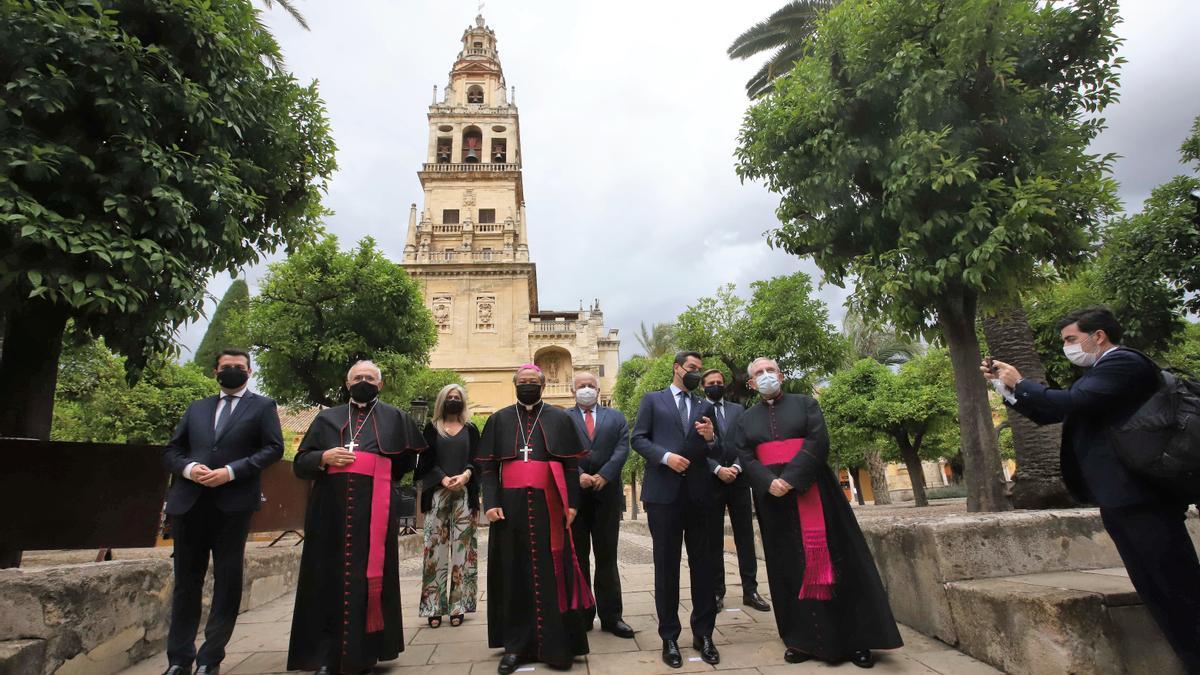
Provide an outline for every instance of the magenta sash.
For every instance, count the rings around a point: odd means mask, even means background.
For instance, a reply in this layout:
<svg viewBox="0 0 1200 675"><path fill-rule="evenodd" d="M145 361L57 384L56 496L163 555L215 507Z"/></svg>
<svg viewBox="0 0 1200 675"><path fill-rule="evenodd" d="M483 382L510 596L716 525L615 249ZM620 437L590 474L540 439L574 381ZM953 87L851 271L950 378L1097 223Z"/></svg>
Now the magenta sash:
<svg viewBox="0 0 1200 675"><path fill-rule="evenodd" d="M799 594L799 599L826 600L832 599L834 572L829 549L823 507L818 489L815 484L796 496L805 560L804 576ZM806 439L794 438L763 443L756 446L756 457L764 465L787 464L802 450Z"/></svg>
<svg viewBox="0 0 1200 675"><path fill-rule="evenodd" d="M594 602L590 588L580 569L569 527L566 522L566 511L568 507L567 489L563 465L559 462L509 460L504 462L501 471L502 487L507 488L531 488L544 490L550 521L551 548L556 575L559 611L564 612L570 609L590 608ZM568 550L573 568L574 583L569 605L565 584L565 571L564 556ZM559 528L556 523L563 524Z"/></svg>
<svg viewBox="0 0 1200 675"><path fill-rule="evenodd" d="M391 461L388 457L370 453L355 453L355 461L346 467L329 466L327 470L329 474L352 473L371 477L373 481L369 533L369 549L366 575L367 583L367 612L366 633L382 632L384 625L381 601L384 570L385 546L389 521L391 488Z"/></svg>

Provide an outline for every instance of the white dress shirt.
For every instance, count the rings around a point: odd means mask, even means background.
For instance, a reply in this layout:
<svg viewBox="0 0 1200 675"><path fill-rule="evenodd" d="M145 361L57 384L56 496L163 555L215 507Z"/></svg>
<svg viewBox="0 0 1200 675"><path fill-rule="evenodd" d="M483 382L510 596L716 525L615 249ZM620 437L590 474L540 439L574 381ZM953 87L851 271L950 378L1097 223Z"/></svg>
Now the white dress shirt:
<svg viewBox="0 0 1200 675"><path fill-rule="evenodd" d="M231 406L229 410L231 417L242 398L248 390L248 384L235 392L231 393L226 393L223 389L217 406L213 421L213 427L215 428L223 410L226 405ZM183 477L192 481L191 475L193 469L199 462L191 462L185 466L183 473ZM231 481L236 477L230 465L223 467L228 471ZM224 398L227 396L231 397L228 401Z"/></svg>
<svg viewBox="0 0 1200 675"><path fill-rule="evenodd" d="M673 383L669 387L676 410L678 410L678 400L681 393L687 394L680 388ZM685 397L688 419L691 419L693 398L689 393ZM660 464L666 465L669 459L674 453L667 451L662 457ZM713 473L715 476L720 467L714 469ZM683 433L687 433L686 427ZM709 442L710 448L713 442Z"/></svg>

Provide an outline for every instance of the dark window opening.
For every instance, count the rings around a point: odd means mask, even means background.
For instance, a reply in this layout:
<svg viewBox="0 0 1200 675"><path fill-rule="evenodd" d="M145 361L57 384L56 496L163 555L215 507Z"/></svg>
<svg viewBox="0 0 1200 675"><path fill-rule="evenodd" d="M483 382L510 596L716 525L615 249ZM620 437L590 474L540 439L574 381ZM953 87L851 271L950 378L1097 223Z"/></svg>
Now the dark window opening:
<svg viewBox="0 0 1200 675"><path fill-rule="evenodd" d="M482 48L484 43L477 41L472 44L476 48Z"/></svg>
<svg viewBox="0 0 1200 675"><path fill-rule="evenodd" d="M482 87L474 85L468 89L467 96L467 100L469 104L484 104L484 93Z"/></svg>
<svg viewBox="0 0 1200 675"><path fill-rule="evenodd" d="M507 155L506 150L506 140L493 138L491 145L491 152L492 162L497 163L505 163Z"/></svg>
<svg viewBox="0 0 1200 675"><path fill-rule="evenodd" d="M436 163L450 163L452 159L452 138L446 137L441 137L437 139Z"/></svg>
<svg viewBox="0 0 1200 675"><path fill-rule="evenodd" d="M442 220L443 224L457 224L460 222L459 217L459 209L444 209Z"/></svg>
<svg viewBox="0 0 1200 675"><path fill-rule="evenodd" d="M466 163L477 163L482 161L481 154L483 150L482 145L482 133L478 127L472 126L463 131L462 156L461 162Z"/></svg>
<svg viewBox="0 0 1200 675"><path fill-rule="evenodd" d="M488 224L495 223L495 209L479 209L479 224Z"/></svg>

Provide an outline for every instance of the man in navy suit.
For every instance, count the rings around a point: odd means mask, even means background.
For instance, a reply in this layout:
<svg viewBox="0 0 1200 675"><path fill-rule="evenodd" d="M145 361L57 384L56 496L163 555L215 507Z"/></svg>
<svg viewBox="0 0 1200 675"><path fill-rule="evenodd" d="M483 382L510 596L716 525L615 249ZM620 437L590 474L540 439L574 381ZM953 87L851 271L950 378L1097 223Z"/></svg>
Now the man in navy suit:
<svg viewBox="0 0 1200 675"><path fill-rule="evenodd" d="M708 463L713 474L717 498L714 503L713 534L714 555L716 562L714 579L718 612L722 608L725 594L724 545L724 531L725 513L727 508L733 532L742 588L743 604L763 612L770 611L771 607L757 591L757 564L754 534L751 489L748 483L742 476L742 468L730 436L744 410L743 405L725 400L725 376L720 369L709 369L702 373L702 385L708 402L714 406L716 428L726 450L721 460L709 458Z"/></svg>
<svg viewBox="0 0 1200 675"><path fill-rule="evenodd" d="M596 376L589 372L579 372L574 375L573 389L577 405L567 410L575 424L583 447L591 451L579 461L581 491L578 511L572 525L573 540L583 575L591 581L597 606L583 610L589 627L593 624L593 612L598 613L602 629L622 638L633 638L634 630L621 619L623 610L617 560L620 515L624 502L621 474L629 452L629 433L627 421L619 411L598 404L599 388ZM594 578L589 573L590 562L589 551L594 551L596 562Z"/></svg>
<svg viewBox="0 0 1200 675"><path fill-rule="evenodd" d="M249 392L247 383L252 371L248 352L228 348L219 354L213 369L222 394L191 402L163 453L163 465L174 477L165 503L174 542L174 584L171 621L167 644L168 668L164 675L188 675L194 660L198 665L197 674L216 675L234 628L241 598L244 550L251 514L260 507L260 473L283 456L283 440L275 400ZM211 551L213 562L214 591L203 644L197 653L194 644L201 612L201 593Z"/></svg>
<svg viewBox="0 0 1200 675"><path fill-rule="evenodd" d="M1188 503L1146 483L1122 464L1107 434L1110 425L1127 420L1157 389L1159 378L1157 366L1138 353L1120 347L1123 330L1107 308L1095 307L1072 312L1058 324L1066 358L1086 371L1066 390L1055 389L1022 377L1015 367L998 361L984 362L980 368L988 379L999 380L1013 392L1012 408L1039 424L1063 422L1061 457L1063 479L1071 493L1081 502L1098 504L1103 522L1125 564L1132 583L1189 673L1200 673L1200 562L1184 524Z"/></svg>
<svg viewBox="0 0 1200 675"><path fill-rule="evenodd" d="M662 660L672 668L682 667L682 659L678 646L680 627L678 615L681 548L686 541L691 582L693 646L706 663L719 663L719 653L712 640L716 611L713 567L716 563L710 541L715 487L706 461L722 457L722 446L715 432L712 420L715 414L712 404L690 394L700 383L701 356L695 352L679 352L674 359L672 383L668 388L645 395L641 400L632 439L632 448L646 459L641 498L644 504L652 539L655 570L655 599L660 635L663 641Z"/></svg>

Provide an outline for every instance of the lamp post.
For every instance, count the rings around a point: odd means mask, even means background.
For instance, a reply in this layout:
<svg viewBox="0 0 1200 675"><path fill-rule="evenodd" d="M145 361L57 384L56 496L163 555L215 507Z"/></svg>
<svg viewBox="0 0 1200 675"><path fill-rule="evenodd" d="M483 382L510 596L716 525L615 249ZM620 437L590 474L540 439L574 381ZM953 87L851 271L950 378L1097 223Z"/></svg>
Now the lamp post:
<svg viewBox="0 0 1200 675"><path fill-rule="evenodd" d="M424 426L428 412L428 403L422 396L411 400L409 406L410 412L419 429Z"/></svg>

